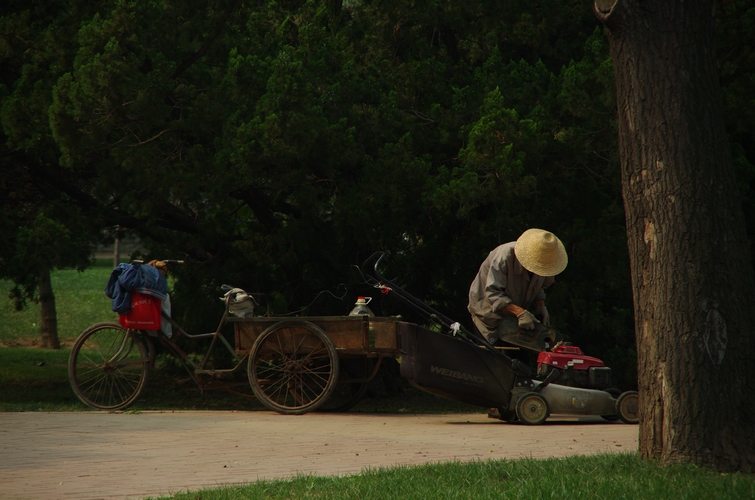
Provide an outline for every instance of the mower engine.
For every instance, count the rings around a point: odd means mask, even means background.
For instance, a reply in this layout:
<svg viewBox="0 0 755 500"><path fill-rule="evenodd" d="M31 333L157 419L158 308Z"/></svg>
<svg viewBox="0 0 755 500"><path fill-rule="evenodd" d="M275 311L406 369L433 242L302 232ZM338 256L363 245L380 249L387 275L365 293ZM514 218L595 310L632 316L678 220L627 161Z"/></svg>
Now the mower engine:
<svg viewBox="0 0 755 500"><path fill-rule="evenodd" d="M601 359L584 355L579 347L566 343L559 343L549 351L543 351L538 353L536 378L542 380L547 377L550 382L557 384L574 387L603 390L611 387L611 369L605 366Z"/></svg>

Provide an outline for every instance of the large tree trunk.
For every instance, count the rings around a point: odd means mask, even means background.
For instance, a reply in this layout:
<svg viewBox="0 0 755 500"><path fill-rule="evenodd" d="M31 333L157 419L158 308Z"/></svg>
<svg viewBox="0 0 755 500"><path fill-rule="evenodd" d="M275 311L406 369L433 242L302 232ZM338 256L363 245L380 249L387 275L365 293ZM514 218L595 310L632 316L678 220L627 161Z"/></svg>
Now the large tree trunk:
<svg viewBox="0 0 755 500"><path fill-rule="evenodd" d="M38 289L41 313L41 328L42 346L46 348L60 349L60 345L57 328L57 322L55 300L51 282L50 270L40 272L38 279Z"/></svg>
<svg viewBox="0 0 755 500"><path fill-rule="evenodd" d="M753 277L749 246L721 110L714 41L714 1L634 0L594 0L594 10L607 29L616 80L621 168L635 312L640 402L640 452L643 458L659 459L663 463L684 461L721 470L753 470L755 463L755 399L750 393L754 386L753 367L755 310L752 299Z"/></svg>

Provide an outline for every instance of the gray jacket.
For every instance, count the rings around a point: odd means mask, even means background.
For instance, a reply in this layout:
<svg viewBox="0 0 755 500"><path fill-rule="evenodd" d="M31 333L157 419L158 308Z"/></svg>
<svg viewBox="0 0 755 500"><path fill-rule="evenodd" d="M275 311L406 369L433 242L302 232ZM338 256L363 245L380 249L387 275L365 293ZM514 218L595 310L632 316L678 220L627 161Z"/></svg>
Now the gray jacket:
<svg viewBox="0 0 755 500"><path fill-rule="evenodd" d="M514 252L515 242L511 242L499 246L491 251L480 267L479 272L470 286L468 308L475 324L482 334L487 338L495 334L500 323L504 307L511 303L526 309L530 307L535 300L546 298L544 290L556 281L553 277L544 277L529 273L517 260Z"/></svg>

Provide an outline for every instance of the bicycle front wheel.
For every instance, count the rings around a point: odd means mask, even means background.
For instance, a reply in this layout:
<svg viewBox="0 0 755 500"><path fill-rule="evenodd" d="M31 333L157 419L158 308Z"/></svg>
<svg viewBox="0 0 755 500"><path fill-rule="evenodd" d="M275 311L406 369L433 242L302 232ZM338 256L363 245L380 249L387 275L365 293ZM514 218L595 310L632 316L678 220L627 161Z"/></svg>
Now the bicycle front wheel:
<svg viewBox="0 0 755 500"><path fill-rule="evenodd" d="M115 323L99 323L84 331L75 342L70 355L68 369L71 386L78 398L85 404L96 409L115 410L126 408L136 400L145 387L149 371L150 361L148 348L133 330L129 330Z"/></svg>

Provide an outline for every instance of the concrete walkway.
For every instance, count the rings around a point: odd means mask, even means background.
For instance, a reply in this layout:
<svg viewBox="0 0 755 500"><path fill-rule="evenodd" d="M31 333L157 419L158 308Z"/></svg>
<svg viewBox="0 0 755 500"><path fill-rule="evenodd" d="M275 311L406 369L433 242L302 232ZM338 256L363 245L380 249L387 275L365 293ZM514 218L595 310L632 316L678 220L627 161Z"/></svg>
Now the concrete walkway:
<svg viewBox="0 0 755 500"><path fill-rule="evenodd" d="M593 453L637 451L639 426L605 422L599 418L552 417L543 425L535 427L489 420L484 413L429 415L342 413L286 416L271 412L187 411L183 412L104 413L100 412L46 413L0 413L0 499L138 499L261 479L284 478L299 475L342 475L358 473L366 468L388 467L399 464L416 465L432 462L531 457L540 458Z"/></svg>

